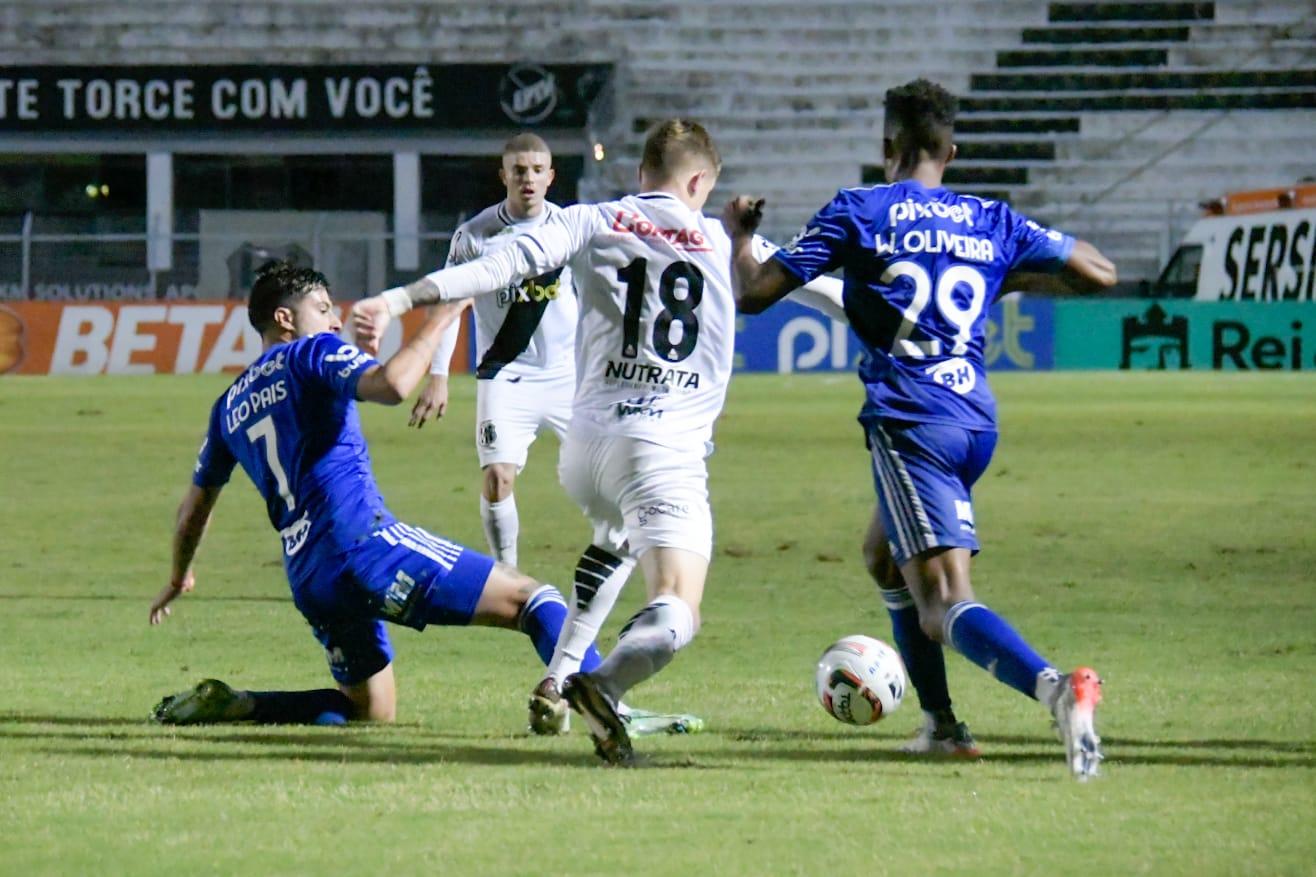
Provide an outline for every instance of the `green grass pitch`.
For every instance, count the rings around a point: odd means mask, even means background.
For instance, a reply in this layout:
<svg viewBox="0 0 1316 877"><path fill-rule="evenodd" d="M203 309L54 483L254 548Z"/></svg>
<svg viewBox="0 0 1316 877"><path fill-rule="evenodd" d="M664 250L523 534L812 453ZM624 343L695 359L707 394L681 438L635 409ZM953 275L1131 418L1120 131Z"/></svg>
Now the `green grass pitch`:
<svg viewBox="0 0 1316 877"><path fill-rule="evenodd" d="M951 691L987 753L981 763L923 763L893 753L920 719L915 698L875 728L847 728L827 717L813 698L812 662L833 637L860 631L889 640L889 624L861 567L858 549L873 501L852 376L737 376L709 463L717 540L700 635L666 672L632 694L637 706L691 709L708 719L704 736L639 740L648 765L628 772L599 766L579 725L568 739L534 740L524 732L526 696L540 669L527 641L513 633L470 629L395 630L401 714L395 727L166 729L144 721L158 697L212 675L251 688L318 687L330 681L320 651L288 598L276 540L248 483L238 475L222 500L197 564L198 585L160 629L147 627L148 602L165 581L172 518L220 378L0 379L0 872L8 874L949 874L1311 874L1316 856L1316 713L1309 687L1316 660L1316 383L1305 374L1005 374L994 379L1002 410L1002 444L975 497L983 552L974 565L978 593L1060 666L1091 662L1107 681L1099 722L1108 755L1102 778L1084 785L1070 781L1044 711L952 654ZM398 516L480 548L471 380L456 380L452 415L419 433L405 429L406 407L363 412L383 493ZM538 443L518 487L523 567L565 588L588 527L556 485L555 441ZM605 648L643 594L637 577L604 632Z"/></svg>

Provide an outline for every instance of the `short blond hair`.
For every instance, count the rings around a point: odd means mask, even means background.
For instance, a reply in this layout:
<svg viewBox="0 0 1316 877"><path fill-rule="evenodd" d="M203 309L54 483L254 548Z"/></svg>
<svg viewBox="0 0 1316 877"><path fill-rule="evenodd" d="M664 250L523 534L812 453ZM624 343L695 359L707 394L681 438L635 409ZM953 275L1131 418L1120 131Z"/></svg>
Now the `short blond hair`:
<svg viewBox="0 0 1316 877"><path fill-rule="evenodd" d="M640 168L643 174L660 179L670 178L678 169L691 164L704 164L715 173L721 173L721 160L719 152L707 130L699 122L678 118L662 121L650 131L645 140Z"/></svg>
<svg viewBox="0 0 1316 877"><path fill-rule="evenodd" d="M552 156L551 150L546 142L539 135L529 132L522 132L512 137L503 145L502 156L523 152L532 152L543 153Z"/></svg>

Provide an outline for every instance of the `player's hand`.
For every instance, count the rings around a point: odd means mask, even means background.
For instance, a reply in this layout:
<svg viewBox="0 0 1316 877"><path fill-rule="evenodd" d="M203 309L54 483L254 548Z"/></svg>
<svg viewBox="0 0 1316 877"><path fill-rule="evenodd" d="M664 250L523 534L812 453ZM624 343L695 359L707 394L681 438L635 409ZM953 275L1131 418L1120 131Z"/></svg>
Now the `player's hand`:
<svg viewBox="0 0 1316 877"><path fill-rule="evenodd" d="M432 374L425 384L412 410L408 425L420 429L429 420L442 418L447 411L449 395L449 384L447 375Z"/></svg>
<svg viewBox="0 0 1316 877"><path fill-rule="evenodd" d="M195 583L194 575L190 569L179 583L172 582L161 590L151 605L149 620L150 625L158 625L167 616L171 614L169 604L181 594L193 590Z"/></svg>
<svg viewBox="0 0 1316 877"><path fill-rule="evenodd" d="M373 356L378 354L380 342L392 318L385 300L380 296L374 296L357 301L352 308L352 324L356 347Z"/></svg>
<svg viewBox="0 0 1316 877"><path fill-rule="evenodd" d="M727 203L722 216L722 223L728 235L733 236L740 234L753 234L757 229L762 221L765 199L742 195L735 198Z"/></svg>

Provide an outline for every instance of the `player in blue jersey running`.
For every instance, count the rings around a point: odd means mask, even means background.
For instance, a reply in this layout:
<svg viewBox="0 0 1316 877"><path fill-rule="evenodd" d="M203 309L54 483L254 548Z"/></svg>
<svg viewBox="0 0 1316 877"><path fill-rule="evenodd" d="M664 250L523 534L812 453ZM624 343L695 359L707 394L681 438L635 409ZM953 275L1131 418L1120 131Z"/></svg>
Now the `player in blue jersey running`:
<svg viewBox="0 0 1316 877"><path fill-rule="evenodd" d="M1101 755L1093 718L1102 693L1099 677L1088 667L1062 676L1000 616L976 600L970 579L970 558L978 549L970 490L988 464L997 440L995 403L985 378L984 351L987 312L1011 270L1070 270L1095 285L1112 286L1116 268L1090 244L1037 225L1001 202L958 194L942 187L943 170L953 157L954 98L934 82L918 80L885 93L884 159L888 184L842 190L811 219L792 243L761 264L752 256L751 237L761 218L762 202L743 197L728 203L723 219L733 238L733 271L739 310L756 314L802 284L835 269L844 272L844 308L866 354L858 370L867 395L859 418L871 452L878 504L865 546L866 563L881 587L898 645L927 716L913 751L977 756L976 744L951 709L941 644L946 643L1005 683L1049 707L1063 736L1070 770L1080 780L1096 774Z"/></svg>
<svg viewBox="0 0 1316 877"><path fill-rule="evenodd" d="M265 344L262 355L216 400L190 485L179 510L174 538L171 580L151 604L149 620L153 626L170 614L170 603L194 587L192 561L216 502L236 465L241 465L264 499L269 519L280 538L294 602L324 648L337 688L306 691L238 691L215 679L165 699L154 710L156 721L179 724L248 720L271 723L312 722L338 724L353 718L392 722L396 713L393 654L384 621L424 630L426 625L480 625L518 629L529 636L544 663L550 660L568 610L560 592L486 556L397 520L387 509L375 483L356 406L358 400L397 405L426 374L442 334L463 308L444 304L433 309L417 334L383 365L335 335L342 328L323 274L274 262L261 271L251 291L247 314ZM586 661L596 667L600 657L591 645Z"/></svg>

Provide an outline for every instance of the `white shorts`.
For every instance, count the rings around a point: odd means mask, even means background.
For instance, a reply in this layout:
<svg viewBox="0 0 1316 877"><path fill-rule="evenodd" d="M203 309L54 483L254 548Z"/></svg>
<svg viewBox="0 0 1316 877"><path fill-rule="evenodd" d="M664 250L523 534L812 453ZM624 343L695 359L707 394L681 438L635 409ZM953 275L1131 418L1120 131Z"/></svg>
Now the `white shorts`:
<svg viewBox="0 0 1316 877"><path fill-rule="evenodd" d="M628 436L585 436L568 431L560 452L559 475L563 487L593 524L593 542L617 554L640 556L649 548L668 547L684 549L711 560L713 528L707 489L706 444L683 451Z"/></svg>
<svg viewBox="0 0 1316 877"><path fill-rule="evenodd" d="M570 419L575 386L574 375L569 373L561 379L541 380L496 378L477 380L476 447L481 468L494 463L515 464L519 470L526 464L529 448L542 428L549 427L562 439Z"/></svg>

